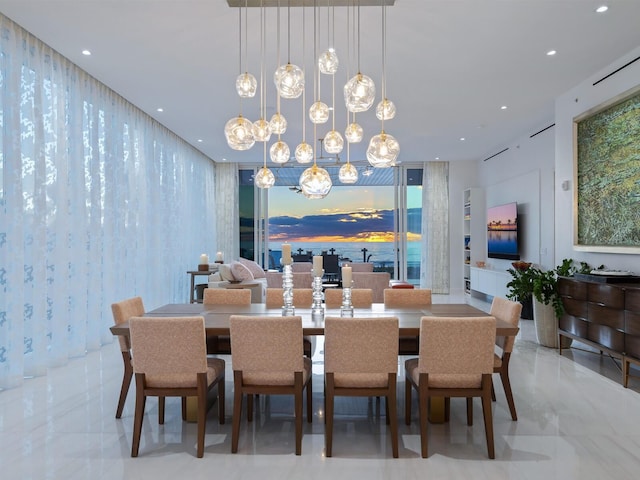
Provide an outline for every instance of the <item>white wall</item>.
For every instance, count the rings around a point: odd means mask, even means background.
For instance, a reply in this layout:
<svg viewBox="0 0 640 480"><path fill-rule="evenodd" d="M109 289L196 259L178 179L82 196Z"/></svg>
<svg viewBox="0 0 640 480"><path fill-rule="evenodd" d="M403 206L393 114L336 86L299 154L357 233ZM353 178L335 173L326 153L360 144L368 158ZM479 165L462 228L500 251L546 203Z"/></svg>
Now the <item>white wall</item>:
<svg viewBox="0 0 640 480"><path fill-rule="evenodd" d="M607 268L629 270L640 274L640 255L584 252L573 249L574 181L573 161L574 155L573 121L576 117L609 101L640 85L640 60L634 63L594 86L593 83L626 64L640 55L639 47L601 71L595 74L557 99L555 110L556 123L555 142L555 167L557 172L555 186L556 203L555 207L556 249L556 259L571 258L587 262L594 267L604 264ZM571 183L569 190L563 191L560 185L567 180Z"/></svg>

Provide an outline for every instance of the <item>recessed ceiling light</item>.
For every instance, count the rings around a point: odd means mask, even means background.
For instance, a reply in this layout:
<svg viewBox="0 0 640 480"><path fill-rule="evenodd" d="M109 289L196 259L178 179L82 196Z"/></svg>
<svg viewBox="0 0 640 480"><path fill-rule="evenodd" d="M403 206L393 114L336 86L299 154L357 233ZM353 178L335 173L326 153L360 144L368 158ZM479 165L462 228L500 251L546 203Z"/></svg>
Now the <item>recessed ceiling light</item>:
<svg viewBox="0 0 640 480"><path fill-rule="evenodd" d="M435 157L435 160L439 160L441 158L439 157Z"/></svg>
<svg viewBox="0 0 640 480"><path fill-rule="evenodd" d="M460 140L461 141L465 141L465 137L461 137Z"/></svg>
<svg viewBox="0 0 640 480"><path fill-rule="evenodd" d="M90 51L86 49L84 50L82 50L82 54L86 56L90 56L91 55L91 51Z"/></svg>
<svg viewBox="0 0 640 480"><path fill-rule="evenodd" d="M163 112L164 111L163 108L159 107L158 109L157 107L157 112Z"/></svg>
<svg viewBox="0 0 640 480"><path fill-rule="evenodd" d="M551 50L546 53L547 56L553 56L557 54L556 50Z"/></svg>
<svg viewBox="0 0 640 480"><path fill-rule="evenodd" d="M501 106L501 110L506 110L508 107L506 105L502 105L504 106Z"/></svg>
<svg viewBox="0 0 640 480"><path fill-rule="evenodd" d="M603 5L599 7L595 10L598 13L603 13L607 11L609 6Z"/></svg>
<svg viewBox="0 0 640 480"><path fill-rule="evenodd" d="M201 139L197 139L198 144L199 143L202 143L204 141Z"/></svg>

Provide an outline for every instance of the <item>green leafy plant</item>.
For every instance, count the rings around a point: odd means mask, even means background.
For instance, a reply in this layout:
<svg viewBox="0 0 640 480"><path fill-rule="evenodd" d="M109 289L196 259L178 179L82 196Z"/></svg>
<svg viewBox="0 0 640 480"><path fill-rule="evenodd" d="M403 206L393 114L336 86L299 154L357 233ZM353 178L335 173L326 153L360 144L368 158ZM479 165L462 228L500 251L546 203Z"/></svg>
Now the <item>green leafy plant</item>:
<svg viewBox="0 0 640 480"><path fill-rule="evenodd" d="M521 302L527 302L532 299L533 291L533 270L535 270L530 263L520 262L513 262L513 268L508 268L507 272L511 274L512 280L506 285L509 290L507 296L509 299Z"/></svg>
<svg viewBox="0 0 640 480"><path fill-rule="evenodd" d="M591 271L591 267L585 262L580 262L580 268L575 267L573 259L563 259L562 263L551 270L545 271L535 268L532 274L533 279L532 284L533 289L532 293L534 298L541 303L547 305L552 304L556 317L559 318L564 314L564 307L558 289L558 277L570 277L577 273L587 273Z"/></svg>

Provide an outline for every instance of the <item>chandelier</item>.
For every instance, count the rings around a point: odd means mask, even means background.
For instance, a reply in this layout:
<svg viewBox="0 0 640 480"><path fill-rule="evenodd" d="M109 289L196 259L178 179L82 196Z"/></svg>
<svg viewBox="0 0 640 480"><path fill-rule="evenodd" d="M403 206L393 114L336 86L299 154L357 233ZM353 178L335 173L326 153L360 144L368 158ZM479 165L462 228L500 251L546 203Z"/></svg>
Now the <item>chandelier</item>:
<svg viewBox="0 0 640 480"><path fill-rule="evenodd" d="M254 176L254 184L261 188L269 188L275 184L275 178L267 165L267 155L273 164L281 166L292 160L300 165L314 163L300 175L300 187L306 198L324 198L333 187L329 173L316 162L327 157L317 157L313 144L320 137L325 150L339 160L338 155L346 146L347 162L341 166L337 179L345 185L358 182L358 169L350 160L350 145L362 142L369 127L364 120L365 129L356 119L356 114L369 116L372 112L381 123L380 133L371 136L365 153L370 167L381 168L395 166L399 152L399 142L385 130L385 121L390 121L396 114L395 104L387 98L386 81L386 5L394 5L394 0L289 0L227 0L229 6L239 8L239 66L235 84L235 91L239 97L240 113L225 124L225 134L229 146L236 151L250 150L256 142L263 142L263 163ZM372 109L376 100L376 84L370 75L363 73L360 63L360 6L382 6L382 72L380 97L376 107ZM260 7L260 77L258 82L248 69L248 7ZM335 7L346 7L346 36L354 51L354 74L349 72L352 60L351 47L344 48L335 44ZM305 51L307 43L305 12L313 7L313 70L305 69ZM280 5L285 2L287 9L287 48L285 62L280 62ZM275 111L269 120L266 116L267 106L265 79L268 69L272 72L275 89ZM336 128L336 107L335 100L336 82L340 82L346 116L344 127ZM302 22L302 39L291 27L291 6L300 7ZM256 121L251 122L242 111L243 102L257 102L252 97L259 97ZM277 61L272 68L266 58L266 40L277 40ZM329 103L321 97L321 77L329 77L331 96ZM286 108L281 111L281 102L301 102L299 117ZM277 22L266 21L266 9L277 6ZM309 97L307 90L309 82L305 82L306 71L313 71L313 94ZM291 58L291 41L302 48L301 58ZM320 18L326 4L326 41L320 33L324 21ZM307 121L313 126L313 139L306 140ZM277 28L276 39L266 29L271 23ZM339 61L346 51L349 55L346 61ZM295 149L288 146L287 141L294 141ZM300 26L300 21L294 21L295 27ZM301 131L301 138L294 138Z"/></svg>

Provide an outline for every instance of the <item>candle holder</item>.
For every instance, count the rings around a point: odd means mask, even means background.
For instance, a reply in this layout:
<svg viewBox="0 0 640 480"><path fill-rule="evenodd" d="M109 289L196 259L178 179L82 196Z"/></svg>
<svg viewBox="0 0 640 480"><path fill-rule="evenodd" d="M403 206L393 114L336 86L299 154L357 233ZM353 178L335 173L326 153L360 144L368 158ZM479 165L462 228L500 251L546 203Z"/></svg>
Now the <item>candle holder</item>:
<svg viewBox="0 0 640 480"><path fill-rule="evenodd" d="M284 304L282 307L282 316L291 316L295 315L295 309L293 305L293 277L292 268L290 264L285 264L283 267L283 300Z"/></svg>
<svg viewBox="0 0 640 480"><path fill-rule="evenodd" d="M324 317L323 296L322 285L322 279L324 275L324 270L321 270L319 277L314 275L313 279L312 288L313 292L312 315L312 320L322 320Z"/></svg>
<svg viewBox="0 0 640 480"><path fill-rule="evenodd" d="M354 310L352 304L352 297L351 299L352 291L351 284L347 285L343 284L342 296L341 317L354 317Z"/></svg>

